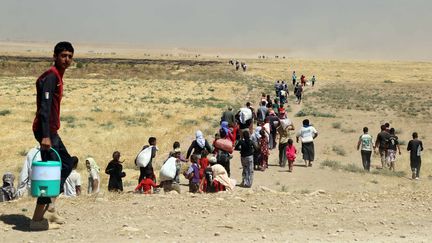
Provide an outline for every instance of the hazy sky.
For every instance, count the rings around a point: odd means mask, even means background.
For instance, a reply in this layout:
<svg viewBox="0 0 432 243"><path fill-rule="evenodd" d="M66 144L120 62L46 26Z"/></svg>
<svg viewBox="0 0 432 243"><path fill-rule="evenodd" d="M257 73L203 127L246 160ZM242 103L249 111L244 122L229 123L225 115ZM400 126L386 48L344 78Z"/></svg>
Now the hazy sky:
<svg viewBox="0 0 432 243"><path fill-rule="evenodd" d="M331 56L396 59L432 59L432 1L428 0L310 0L294 1L284 0L158 0L72 0L68 1L56 0L0 0L0 39L43 41L69 40L73 42L136 43L150 46L173 47L276 48L287 49L300 56Z"/></svg>

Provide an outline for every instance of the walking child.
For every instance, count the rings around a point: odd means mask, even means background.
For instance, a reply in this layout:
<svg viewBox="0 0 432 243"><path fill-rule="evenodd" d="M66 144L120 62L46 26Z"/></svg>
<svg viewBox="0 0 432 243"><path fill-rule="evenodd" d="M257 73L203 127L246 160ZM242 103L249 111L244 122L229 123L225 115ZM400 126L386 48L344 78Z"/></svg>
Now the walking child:
<svg viewBox="0 0 432 243"><path fill-rule="evenodd" d="M293 164L296 158L296 154L297 152L296 148L293 143L293 141L290 137L290 139L288 139L288 144L286 148L286 156L288 160L289 172L292 172L293 170Z"/></svg>
<svg viewBox="0 0 432 243"><path fill-rule="evenodd" d="M184 176L189 180L189 192L193 193L197 193L199 190L200 179L199 175L199 171L198 158L199 158L196 154L192 154L191 159L191 163L192 163L187 171L184 172Z"/></svg>

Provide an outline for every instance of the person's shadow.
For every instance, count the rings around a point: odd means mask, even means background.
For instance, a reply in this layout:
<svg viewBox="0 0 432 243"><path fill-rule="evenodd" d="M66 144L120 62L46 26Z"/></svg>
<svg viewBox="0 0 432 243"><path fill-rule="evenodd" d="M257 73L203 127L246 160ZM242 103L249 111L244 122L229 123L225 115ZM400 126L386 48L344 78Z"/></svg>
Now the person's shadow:
<svg viewBox="0 0 432 243"><path fill-rule="evenodd" d="M8 215L2 214L4 215L0 215L0 221L2 221L6 224L11 225L15 225L11 228L15 230L27 232L30 231L29 227L31 219L28 217L24 215L18 214L12 214Z"/></svg>

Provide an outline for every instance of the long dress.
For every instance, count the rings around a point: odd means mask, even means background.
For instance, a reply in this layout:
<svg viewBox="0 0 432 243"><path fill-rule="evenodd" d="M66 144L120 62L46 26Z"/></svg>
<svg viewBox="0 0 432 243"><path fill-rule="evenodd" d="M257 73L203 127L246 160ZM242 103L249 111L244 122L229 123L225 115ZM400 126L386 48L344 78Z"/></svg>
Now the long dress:
<svg viewBox="0 0 432 243"><path fill-rule="evenodd" d="M262 136L259 141L260 141L261 157L261 169L263 170L267 168L268 166L269 149L268 144L267 138L264 136Z"/></svg>
<svg viewBox="0 0 432 243"><path fill-rule="evenodd" d="M119 162L115 161L111 161L107 166L105 172L106 174L110 175L109 179L108 188L109 191L123 191L123 188L122 177L126 177L124 172L122 172L123 167L122 166Z"/></svg>

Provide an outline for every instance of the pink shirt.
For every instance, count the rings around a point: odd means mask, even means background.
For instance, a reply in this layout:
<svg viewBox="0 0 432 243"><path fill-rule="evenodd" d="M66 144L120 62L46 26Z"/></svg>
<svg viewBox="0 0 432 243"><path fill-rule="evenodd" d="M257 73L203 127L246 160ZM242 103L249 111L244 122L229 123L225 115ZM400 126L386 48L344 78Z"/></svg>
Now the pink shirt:
<svg viewBox="0 0 432 243"><path fill-rule="evenodd" d="M286 156L289 161L294 161L296 157L296 153L297 151L294 145L288 145L286 148Z"/></svg>

